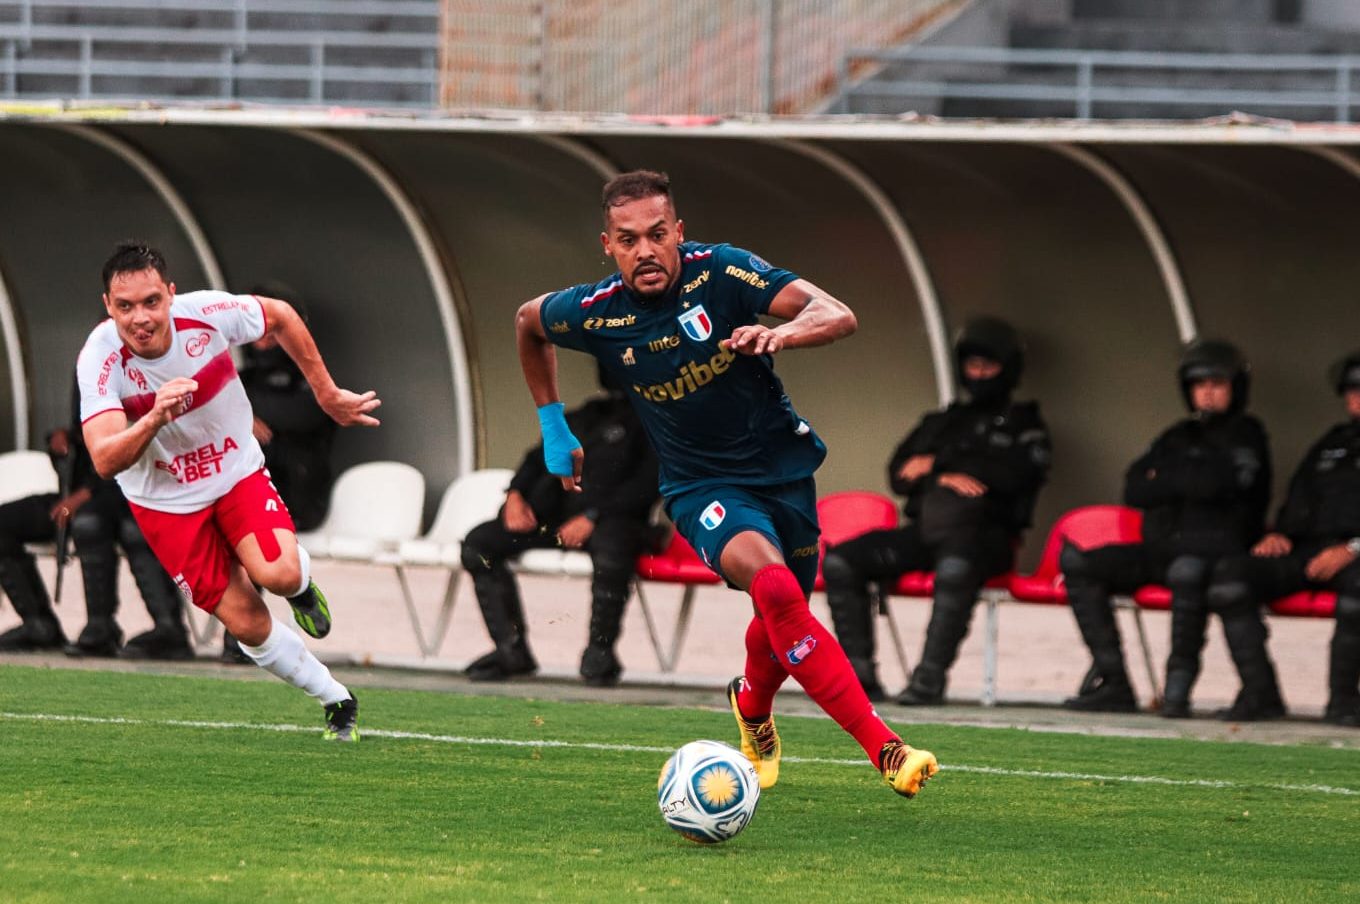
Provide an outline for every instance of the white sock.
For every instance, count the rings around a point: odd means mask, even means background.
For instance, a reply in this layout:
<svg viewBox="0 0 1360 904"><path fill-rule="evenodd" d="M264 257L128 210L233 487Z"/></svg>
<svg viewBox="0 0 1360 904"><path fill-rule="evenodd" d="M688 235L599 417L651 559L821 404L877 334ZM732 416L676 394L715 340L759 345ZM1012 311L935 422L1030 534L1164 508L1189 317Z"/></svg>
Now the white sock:
<svg viewBox="0 0 1360 904"><path fill-rule="evenodd" d="M348 690L335 679L328 670L305 646L300 636L278 620L272 619L270 634L261 645L253 647L242 643L241 648L257 665L316 698L325 706L350 698Z"/></svg>
<svg viewBox="0 0 1360 904"><path fill-rule="evenodd" d="M309 587L311 582L310 567L310 556L304 548L299 544L297 548L301 578L301 583L298 589L293 593L287 596L291 598L303 594Z"/></svg>

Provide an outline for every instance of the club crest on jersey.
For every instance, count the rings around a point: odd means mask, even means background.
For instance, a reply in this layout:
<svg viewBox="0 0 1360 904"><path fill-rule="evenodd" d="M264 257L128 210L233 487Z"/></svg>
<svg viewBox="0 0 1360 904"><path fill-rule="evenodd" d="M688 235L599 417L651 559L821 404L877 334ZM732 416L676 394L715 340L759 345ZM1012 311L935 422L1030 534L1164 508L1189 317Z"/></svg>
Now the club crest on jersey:
<svg viewBox="0 0 1360 904"><path fill-rule="evenodd" d="M712 333L713 329L712 322L703 305L699 304L680 314L678 320L681 327L687 336L696 341L705 341Z"/></svg>
<svg viewBox="0 0 1360 904"><path fill-rule="evenodd" d="M791 666L797 666L807 658L817 645L816 638L811 635L807 635L796 645L786 653L786 657Z"/></svg>
<svg viewBox="0 0 1360 904"><path fill-rule="evenodd" d="M715 500L708 505L703 511L700 516L700 522L706 529L711 531L720 526L725 518L725 509L720 502Z"/></svg>
<svg viewBox="0 0 1360 904"><path fill-rule="evenodd" d="M199 357L205 352L210 341L210 335L206 332L204 332L187 340L185 344L185 350L190 357Z"/></svg>

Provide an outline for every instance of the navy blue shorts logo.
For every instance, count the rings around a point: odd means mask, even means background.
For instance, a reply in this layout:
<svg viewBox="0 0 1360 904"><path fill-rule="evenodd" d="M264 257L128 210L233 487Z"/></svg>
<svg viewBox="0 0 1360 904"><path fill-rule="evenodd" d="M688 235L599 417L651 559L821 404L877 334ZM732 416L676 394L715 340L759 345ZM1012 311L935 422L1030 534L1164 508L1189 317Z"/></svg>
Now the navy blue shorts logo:
<svg viewBox="0 0 1360 904"><path fill-rule="evenodd" d="M796 645L786 653L786 657L791 666L796 666L805 660L815 648L817 644L816 639L811 635L807 635Z"/></svg>

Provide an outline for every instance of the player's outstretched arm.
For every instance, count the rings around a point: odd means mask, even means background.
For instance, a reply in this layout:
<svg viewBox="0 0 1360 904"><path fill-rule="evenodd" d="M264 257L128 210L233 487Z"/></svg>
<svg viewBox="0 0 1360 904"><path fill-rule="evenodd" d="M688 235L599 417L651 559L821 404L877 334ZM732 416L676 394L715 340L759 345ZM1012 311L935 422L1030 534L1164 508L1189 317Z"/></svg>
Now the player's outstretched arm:
<svg viewBox="0 0 1360 904"><path fill-rule="evenodd" d="M262 297L260 301L265 311L269 332L275 336L283 349L298 366L313 391L318 403L328 416L342 426L378 426L380 421L369 413L381 406L381 401L372 390L360 394L338 387L331 376L306 325L293 307L287 303L277 299Z"/></svg>
<svg viewBox="0 0 1360 904"><path fill-rule="evenodd" d="M540 310L546 294L522 304L517 313L515 324L517 348L524 376L538 411L543 440L545 462L550 473L560 478L565 489L579 493L584 453L579 442L567 426L559 393L555 347L548 340L542 326Z"/></svg>
<svg viewBox="0 0 1360 904"><path fill-rule="evenodd" d="M82 431L86 446L96 470L102 478L109 479L133 466L143 454L160 429L189 408L192 393L198 389L197 381L186 377L178 377L168 381L157 390L152 408L147 414L130 424L125 413L116 409L103 412L85 422Z"/></svg>
<svg viewBox="0 0 1360 904"><path fill-rule="evenodd" d="M758 324L738 327L725 342L729 348L746 355L774 354L786 348L798 348L825 345L852 334L857 328L856 317L849 307L810 282L800 278L782 288L771 302L768 313L787 322L773 328Z"/></svg>

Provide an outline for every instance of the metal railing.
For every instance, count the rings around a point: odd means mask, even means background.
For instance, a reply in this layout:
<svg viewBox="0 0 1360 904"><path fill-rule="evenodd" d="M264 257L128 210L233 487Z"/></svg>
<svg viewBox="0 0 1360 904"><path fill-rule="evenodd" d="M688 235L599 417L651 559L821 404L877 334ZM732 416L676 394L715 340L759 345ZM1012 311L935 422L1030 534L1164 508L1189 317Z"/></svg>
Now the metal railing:
<svg viewBox="0 0 1360 904"><path fill-rule="evenodd" d="M495 5L473 0L445 0L444 101L447 106L661 114L800 113L820 103L834 88L838 61L850 46L901 43L945 11L958 7L962 0L689 0L638 0L622 5L593 0L499 0Z"/></svg>
<svg viewBox="0 0 1360 904"><path fill-rule="evenodd" d="M1261 109L1314 110L1329 114L1338 122L1351 122L1353 104L1352 72L1360 67L1360 56L1336 55L1210 54L919 46L887 50L864 48L848 51L841 64L839 78L842 87L838 109L848 109L853 97L884 97L987 100L1007 102L1054 102L1069 106L1075 119L1092 119L1100 104L1136 105L1173 114L1176 108L1215 107L1223 111ZM1233 81L1249 78L1259 83L1254 86L1184 84L1198 76L1212 76ZM883 69L869 79L852 84L852 73L867 62ZM948 67L946 76L927 77L932 67Z"/></svg>
<svg viewBox="0 0 1360 904"><path fill-rule="evenodd" d="M57 96L82 99L119 97L308 102L364 102L430 106L438 104L440 0L90 0L80 3L28 0L0 2L0 97Z"/></svg>

